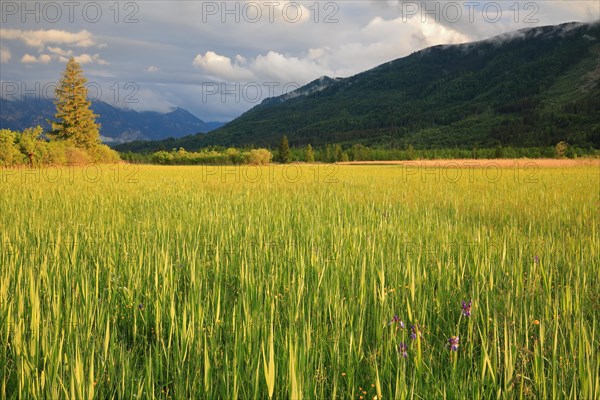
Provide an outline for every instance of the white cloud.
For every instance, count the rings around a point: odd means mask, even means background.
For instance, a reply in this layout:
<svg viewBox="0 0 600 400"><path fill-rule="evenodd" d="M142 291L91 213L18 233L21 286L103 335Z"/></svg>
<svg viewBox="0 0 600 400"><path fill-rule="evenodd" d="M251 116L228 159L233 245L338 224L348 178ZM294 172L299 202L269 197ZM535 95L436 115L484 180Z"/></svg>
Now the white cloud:
<svg viewBox="0 0 600 400"><path fill-rule="evenodd" d="M73 53L73 51L71 50L66 50L62 49L59 47L53 47L49 46L48 48L47 46L47 50L56 55L64 57L70 57Z"/></svg>
<svg viewBox="0 0 600 400"><path fill-rule="evenodd" d="M452 44L468 42L469 37L433 21L425 23L415 20L404 21L400 18L386 20L376 16L361 29L354 41L349 41L334 47L311 48L306 52L295 55L288 55L275 51L269 51L265 54L260 54L249 60L239 55L235 57L235 63L228 57L209 51L204 55L197 55L192 64L209 75L226 80L248 80L255 79L271 82L305 84L323 75L334 76L349 76L363 71L383 63L409 54L415 50L438 44Z"/></svg>
<svg viewBox="0 0 600 400"><path fill-rule="evenodd" d="M43 54L36 58L36 57L26 53L21 59L21 63L30 64L34 63L47 64L52 60L52 56L45 54Z"/></svg>
<svg viewBox="0 0 600 400"><path fill-rule="evenodd" d="M211 75L228 80L252 80L254 77L251 71L242 66L239 62L244 57L238 57L236 62L233 64L231 59L225 56L219 55L212 51L207 51L204 55L198 54L191 63L196 67Z"/></svg>
<svg viewBox="0 0 600 400"><path fill-rule="evenodd" d="M247 82L259 80L266 82L295 83L304 84L317 77L332 72L309 57L301 57L287 56L275 51L270 51L265 55L259 55L250 61L237 54L235 63L228 57L217 54L211 50L204 55L197 55L192 64L209 75L217 78L232 81L242 81Z"/></svg>
<svg viewBox="0 0 600 400"><path fill-rule="evenodd" d="M255 72L265 79L288 83L293 82L300 84L304 84L314 79L323 75L328 75L333 73L326 66L319 64L318 60L311 59L309 55L300 57L286 56L277 52L271 51L264 55L260 55L256 57L251 67Z"/></svg>
<svg viewBox="0 0 600 400"><path fill-rule="evenodd" d="M146 70L146 72L154 73L155 72L159 71L159 68L154 66L149 66Z"/></svg>
<svg viewBox="0 0 600 400"><path fill-rule="evenodd" d="M84 53L80 55L74 56L75 61L82 65L95 63L101 65L108 65L109 63L105 60L101 58L99 54L92 55ZM66 63L70 57L57 56L58 61Z"/></svg>
<svg viewBox="0 0 600 400"><path fill-rule="evenodd" d="M12 56L8 48L1 46L0 47L0 63L8 63L12 57Z"/></svg>
<svg viewBox="0 0 600 400"><path fill-rule="evenodd" d="M85 64L96 63L102 65L108 65L108 62L100 57L99 54L90 55L85 53L78 56L73 57L78 63L83 65Z"/></svg>
<svg viewBox="0 0 600 400"><path fill-rule="evenodd" d="M75 33L68 32L63 30L49 29L51 30L31 30L9 29L0 29L0 36L6 40L22 40L27 46L36 47L41 50L47 44L62 44L79 47L90 47L96 45L91 33L85 30Z"/></svg>

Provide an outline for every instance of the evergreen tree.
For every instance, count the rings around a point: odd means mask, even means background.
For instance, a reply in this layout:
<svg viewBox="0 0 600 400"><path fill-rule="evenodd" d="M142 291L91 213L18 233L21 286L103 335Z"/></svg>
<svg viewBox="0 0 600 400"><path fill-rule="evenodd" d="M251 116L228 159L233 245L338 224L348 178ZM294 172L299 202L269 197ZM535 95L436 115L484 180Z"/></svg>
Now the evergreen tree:
<svg viewBox="0 0 600 400"><path fill-rule="evenodd" d="M333 160L337 162L342 161L343 151L341 145L337 144L335 144L334 147L334 157L336 158Z"/></svg>
<svg viewBox="0 0 600 400"><path fill-rule="evenodd" d="M325 161L329 163L331 163L335 162L335 156L333 152L333 148L330 143L326 145L326 150Z"/></svg>
<svg viewBox="0 0 600 400"><path fill-rule="evenodd" d="M291 153L287 136L284 135L281 141L279 148L279 159L281 163L289 163L291 160Z"/></svg>
<svg viewBox="0 0 600 400"><path fill-rule="evenodd" d="M315 162L315 158L314 151L311 145L309 144L308 143L306 150L306 162L310 163L314 163Z"/></svg>
<svg viewBox="0 0 600 400"><path fill-rule="evenodd" d="M56 111L55 118L58 120L52 122L52 136L57 139L65 140L73 142L76 147L87 148L91 148L95 147L100 143L99 138L99 125L95 121L96 116L90 108L91 102L87 100L87 89L85 85L87 81L79 64L72 57L67 63L62 79L56 89L56 100L55 98Z"/></svg>

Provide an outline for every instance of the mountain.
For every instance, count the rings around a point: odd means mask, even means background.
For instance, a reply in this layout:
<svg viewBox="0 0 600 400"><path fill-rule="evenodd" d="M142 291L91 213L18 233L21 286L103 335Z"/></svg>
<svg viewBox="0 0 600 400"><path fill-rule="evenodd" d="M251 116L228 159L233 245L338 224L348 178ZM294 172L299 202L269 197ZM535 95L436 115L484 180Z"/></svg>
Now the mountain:
<svg viewBox="0 0 600 400"><path fill-rule="evenodd" d="M171 137L176 138L200 132L208 132L221 126L221 123L205 123L189 112L181 108L176 108L167 113L162 113L147 111L141 112L118 108L101 101L93 101L91 107L95 113L99 115L97 120L101 125L102 140L107 143L121 143L133 140L157 140ZM0 129L5 128L16 130L20 130L40 124L45 130L50 128L47 119L54 119L55 107L51 99L27 98L19 100L8 100L0 97Z"/></svg>
<svg viewBox="0 0 600 400"><path fill-rule="evenodd" d="M574 23L525 29L474 43L434 46L351 77L342 79L321 78L290 94L266 100L226 125L206 135L189 137L169 143L169 149L185 142L187 150L212 145L235 146L276 146L283 135L287 135L292 145L320 145L332 143L403 147L410 145L418 148L519 146L551 146L562 140L581 147L600 147L600 22L591 24ZM159 148L162 143L155 143L145 149ZM144 147L138 142L137 149Z"/></svg>

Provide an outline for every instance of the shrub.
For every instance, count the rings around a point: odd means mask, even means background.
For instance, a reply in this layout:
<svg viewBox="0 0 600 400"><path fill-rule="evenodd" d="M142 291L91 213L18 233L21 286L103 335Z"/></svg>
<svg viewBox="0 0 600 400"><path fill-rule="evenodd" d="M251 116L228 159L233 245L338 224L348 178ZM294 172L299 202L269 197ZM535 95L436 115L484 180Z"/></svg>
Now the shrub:
<svg viewBox="0 0 600 400"><path fill-rule="evenodd" d="M157 151L159 152L155 152L152 156L152 161L159 164L169 164L173 162L174 156L173 154L166 151Z"/></svg>
<svg viewBox="0 0 600 400"><path fill-rule="evenodd" d="M120 156L116 151L105 145L99 145L89 149L87 151L94 162L103 163L112 163L120 161Z"/></svg>
<svg viewBox="0 0 600 400"><path fill-rule="evenodd" d="M85 165L91 163L92 159L88 153L83 149L71 145L68 147L66 147L65 152L66 161L68 165Z"/></svg>
<svg viewBox="0 0 600 400"><path fill-rule="evenodd" d="M272 159L273 155L269 150L265 149L254 149L249 152L247 159L247 163L255 165L265 165L270 163Z"/></svg>
<svg viewBox="0 0 600 400"><path fill-rule="evenodd" d="M5 166L10 166L22 163L24 161L22 153L20 152L16 142L17 138L17 132L14 132L8 129L2 129L0 132L0 165Z"/></svg>

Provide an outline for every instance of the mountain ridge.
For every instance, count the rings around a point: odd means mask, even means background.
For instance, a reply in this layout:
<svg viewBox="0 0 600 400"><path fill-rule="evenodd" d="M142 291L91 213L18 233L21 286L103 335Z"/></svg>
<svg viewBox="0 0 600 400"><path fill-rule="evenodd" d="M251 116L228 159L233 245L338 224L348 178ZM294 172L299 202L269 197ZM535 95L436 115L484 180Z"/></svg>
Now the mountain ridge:
<svg viewBox="0 0 600 400"><path fill-rule="evenodd" d="M584 147L600 145L600 24L597 20L592 24L572 23L523 29L476 42L429 47L347 78L336 79L318 90L310 91L318 79L295 91L298 95L271 99L263 102L222 127L206 135L181 139L181 143L197 148L216 145L225 146L276 147L282 135L287 135L291 143L298 146L336 143L399 147L411 145L421 148L514 146L528 147L553 145L562 140Z"/></svg>
<svg viewBox="0 0 600 400"><path fill-rule="evenodd" d="M138 111L131 109L120 108L99 100L92 101L91 109L99 116L97 120L101 125L101 139L108 144L122 143L134 140L157 140L171 138L178 138L193 134L208 132L221 126L221 123L211 122L204 122L185 109L177 107L166 113L151 111ZM0 98L1 111L0 116L0 129L20 130L39 125L46 130L51 129L46 120L54 120L55 109L52 99L31 98L13 99Z"/></svg>

